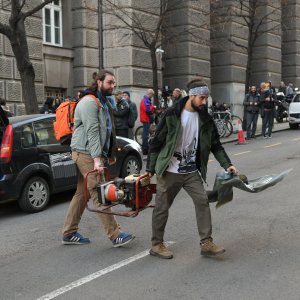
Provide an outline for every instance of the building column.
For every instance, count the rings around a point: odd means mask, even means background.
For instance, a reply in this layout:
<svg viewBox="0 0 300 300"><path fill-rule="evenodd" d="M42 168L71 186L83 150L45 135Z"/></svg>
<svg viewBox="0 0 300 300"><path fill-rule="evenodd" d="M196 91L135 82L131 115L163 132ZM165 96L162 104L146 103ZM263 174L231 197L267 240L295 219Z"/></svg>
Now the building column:
<svg viewBox="0 0 300 300"><path fill-rule="evenodd" d="M283 29L282 42L282 78L285 83L292 82L294 86L300 88L300 58L299 54L300 44L300 20L297 14L300 9L300 1L288 1L287 6L283 8L282 13L282 25Z"/></svg>
<svg viewBox="0 0 300 300"><path fill-rule="evenodd" d="M77 91L92 84L92 76L93 72L97 72L99 69L99 30L101 30L101 24L98 24L99 20L98 14L100 1L95 0L87 1L82 0L78 1L72 1L72 46L74 54L73 69L73 86L74 90L73 93L75 96Z"/></svg>
<svg viewBox="0 0 300 300"><path fill-rule="evenodd" d="M209 85L211 76L210 67L210 35L209 0L194 1L190 0L183 1L173 0L170 5L170 10L168 18L167 30L173 33L173 38L169 37L164 42L163 46L165 51L164 56L163 82L172 89L176 88L187 89L186 84L193 76L198 75L203 77Z"/></svg>

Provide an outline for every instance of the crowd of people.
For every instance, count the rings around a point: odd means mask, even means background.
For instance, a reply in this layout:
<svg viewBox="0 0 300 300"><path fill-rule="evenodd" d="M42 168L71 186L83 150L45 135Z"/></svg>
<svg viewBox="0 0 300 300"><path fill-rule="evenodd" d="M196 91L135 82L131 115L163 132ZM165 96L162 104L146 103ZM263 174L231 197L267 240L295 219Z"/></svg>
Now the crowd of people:
<svg viewBox="0 0 300 300"><path fill-rule="evenodd" d="M254 139L256 135L257 126L259 115L262 119L262 132L263 138L267 139L272 137L272 132L274 121L275 116L276 118L276 107L280 102L277 98L277 93L282 93L283 97L291 100L294 94L294 90L293 83L289 82L287 86L285 84L282 80L277 90L272 85L272 81L267 82L262 82L258 85L254 84L250 86L248 93L246 93L242 103L244 108L243 119L242 125L243 129L246 133L246 140ZM212 111L225 111L229 109L228 103L220 103L216 101L213 101L212 106Z"/></svg>
<svg viewBox="0 0 300 300"><path fill-rule="evenodd" d="M249 87L249 91L245 96L243 103L244 107L243 126L243 130L246 131L246 139L249 140L255 138L255 137L259 115L261 116L262 120L262 134L263 138L271 138L274 120L276 116L276 106L279 102L276 93L276 89L272 85L272 81L266 82L261 82L259 87L256 85L252 85ZM294 93L293 84L290 82L287 87L282 80L278 89L278 93L283 93L284 96L288 97L292 97Z"/></svg>
<svg viewBox="0 0 300 300"><path fill-rule="evenodd" d="M116 90L112 95L107 97L112 107L112 111L114 116L114 123L116 130L116 135L127 138L134 139L134 130L135 124L139 115L139 119L143 126L142 149L144 155L148 155L148 148L149 130L152 123L157 123L161 114L168 108L176 104L179 100L187 95L185 91L178 88L176 88L172 91L167 91L158 90L158 106L154 105L154 89L148 89L138 104L139 108L137 106L135 102L131 100L131 95L129 91ZM80 90L74 98L68 96L64 98L58 98L48 97L40 110L41 114L55 113L56 110L62 102L71 101L77 101L81 99L85 93L85 90ZM94 81L98 73L93 73L93 79Z"/></svg>

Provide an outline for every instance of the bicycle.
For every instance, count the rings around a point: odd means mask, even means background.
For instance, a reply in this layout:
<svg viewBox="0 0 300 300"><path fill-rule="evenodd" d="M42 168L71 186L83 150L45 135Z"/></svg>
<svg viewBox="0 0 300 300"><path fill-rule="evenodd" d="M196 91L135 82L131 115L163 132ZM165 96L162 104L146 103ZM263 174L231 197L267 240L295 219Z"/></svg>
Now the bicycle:
<svg viewBox="0 0 300 300"><path fill-rule="evenodd" d="M240 117L236 115L233 115L229 109L229 108L223 111L219 111L215 109L215 108L211 106L210 109L210 113L214 120L216 124L220 137L228 137L233 133L237 133L239 129L239 122L243 123Z"/></svg>
<svg viewBox="0 0 300 300"><path fill-rule="evenodd" d="M228 116L228 111L220 111L216 110L213 106L210 106L210 110L209 112L213 119L217 128L220 137L228 137L232 134L233 130L233 126L229 117Z"/></svg>
<svg viewBox="0 0 300 300"><path fill-rule="evenodd" d="M231 132L235 134L238 133L239 127L239 123L242 124L242 120L239 116L232 114L230 110L226 110L226 113L225 118L227 118L231 123L233 127L233 132Z"/></svg>

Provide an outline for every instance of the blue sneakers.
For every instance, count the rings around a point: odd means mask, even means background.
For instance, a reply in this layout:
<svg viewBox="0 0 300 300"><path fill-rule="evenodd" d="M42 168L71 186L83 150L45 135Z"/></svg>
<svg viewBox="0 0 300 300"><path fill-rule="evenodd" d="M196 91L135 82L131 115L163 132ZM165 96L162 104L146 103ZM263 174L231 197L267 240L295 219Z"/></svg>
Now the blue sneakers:
<svg viewBox="0 0 300 300"><path fill-rule="evenodd" d="M89 244L90 242L91 241L87 238L84 238L82 235L77 232L75 232L63 237L62 244L69 245L78 245Z"/></svg>
<svg viewBox="0 0 300 300"><path fill-rule="evenodd" d="M126 233L120 233L115 240L112 241L113 245L113 247L119 247L127 244L132 241L135 237L134 235Z"/></svg>

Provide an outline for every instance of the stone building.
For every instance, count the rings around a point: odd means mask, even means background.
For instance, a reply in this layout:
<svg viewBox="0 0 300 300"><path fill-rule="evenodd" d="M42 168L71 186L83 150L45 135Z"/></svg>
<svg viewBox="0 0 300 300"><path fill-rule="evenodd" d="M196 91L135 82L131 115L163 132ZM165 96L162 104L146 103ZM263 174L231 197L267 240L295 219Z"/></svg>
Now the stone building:
<svg viewBox="0 0 300 300"><path fill-rule="evenodd" d="M47 96L75 96L77 91L89 85L92 81L92 73L103 67L111 70L116 74L118 89L129 90L132 95L132 99L138 103L147 88L152 87L152 69L149 51L135 34L123 28L121 23L114 29L110 29L111 22L119 22L105 11L104 0L55 0L41 11L28 19L27 28L30 56L35 68L36 76L36 92L41 105ZM175 39L169 41L163 40L161 47L163 51L158 51L159 87L167 85L172 89L176 87L184 88L187 81L196 74L203 76L211 87L213 100L232 104L236 113L241 112L241 103L244 96L247 58L247 53L234 44L228 41L228 37L247 46L248 37L246 25L238 18L217 20L209 13L213 8L222 11L236 6L235 0L226 1L190 0L182 1L170 0L172 4L164 25L165 30L173 30ZM279 25L276 31L267 32L258 39L253 50L253 58L251 82L270 81L277 87L281 79L293 82L295 86L300 86L300 61L298 53L300 48L299 19L295 16L300 7L300 0L289 1L284 9L277 9L276 13L280 14ZM0 97L6 98L13 112L21 115L24 111L20 79L13 54L7 38L0 34ZM151 26L155 26L159 18L157 6L158 0L126 0L125 2ZM0 22L8 22L10 12L7 0L0 0ZM266 14L280 4L280 0L271 1L261 10L261 14Z"/></svg>

